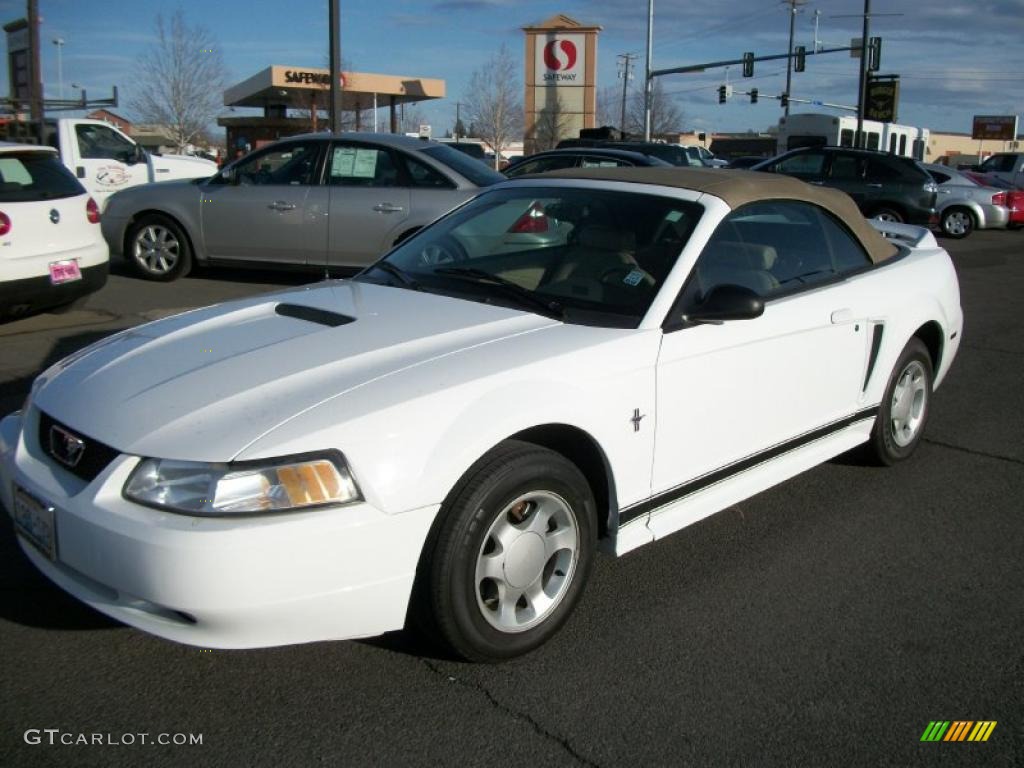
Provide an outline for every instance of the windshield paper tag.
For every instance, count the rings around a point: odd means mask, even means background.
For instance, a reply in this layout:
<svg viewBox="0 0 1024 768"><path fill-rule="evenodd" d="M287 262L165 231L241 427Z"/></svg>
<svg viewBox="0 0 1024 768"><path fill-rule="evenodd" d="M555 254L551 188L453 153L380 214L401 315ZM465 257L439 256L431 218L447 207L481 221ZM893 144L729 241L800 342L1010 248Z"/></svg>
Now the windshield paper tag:
<svg viewBox="0 0 1024 768"><path fill-rule="evenodd" d="M627 285L634 287L640 284L644 276L644 271L637 269L633 269L624 277L623 282Z"/></svg>

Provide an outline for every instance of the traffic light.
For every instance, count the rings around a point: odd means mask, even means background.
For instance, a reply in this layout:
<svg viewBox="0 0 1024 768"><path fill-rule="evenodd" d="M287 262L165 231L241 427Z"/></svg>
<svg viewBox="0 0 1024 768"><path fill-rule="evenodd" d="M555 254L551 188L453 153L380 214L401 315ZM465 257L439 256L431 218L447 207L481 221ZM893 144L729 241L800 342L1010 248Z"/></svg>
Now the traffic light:
<svg viewBox="0 0 1024 768"><path fill-rule="evenodd" d="M750 92L750 96L751 104L756 104L758 101L758 88L753 88Z"/></svg>
<svg viewBox="0 0 1024 768"><path fill-rule="evenodd" d="M806 56L806 50L805 46L796 46L794 50L794 61L793 70L796 72L805 72Z"/></svg>
<svg viewBox="0 0 1024 768"><path fill-rule="evenodd" d="M721 85L718 90L718 103L722 104L726 103L726 85Z"/></svg>
<svg viewBox="0 0 1024 768"><path fill-rule="evenodd" d="M742 71L743 77L752 77L754 72L754 52L745 52L743 55L743 69Z"/></svg>
<svg viewBox="0 0 1024 768"><path fill-rule="evenodd" d="M789 97L787 93L783 93L780 98L780 106L784 108L789 106Z"/></svg>
<svg viewBox="0 0 1024 768"><path fill-rule="evenodd" d="M873 72L880 70L880 60L882 39L879 37L869 37L867 71Z"/></svg>

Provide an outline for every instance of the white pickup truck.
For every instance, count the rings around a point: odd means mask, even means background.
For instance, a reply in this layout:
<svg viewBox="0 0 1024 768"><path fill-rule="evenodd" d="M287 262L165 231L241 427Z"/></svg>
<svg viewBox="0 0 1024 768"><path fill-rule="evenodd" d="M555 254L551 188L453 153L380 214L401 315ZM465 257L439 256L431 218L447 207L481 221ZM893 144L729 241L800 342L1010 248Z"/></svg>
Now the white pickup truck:
<svg viewBox="0 0 1024 768"><path fill-rule="evenodd" d="M1024 188L1024 153L1018 152L1007 152L1005 153L996 153L988 158L978 166L977 171L1001 179L1016 187Z"/></svg>
<svg viewBox="0 0 1024 768"><path fill-rule="evenodd" d="M103 210L110 195L122 189L151 182L210 177L217 172L217 164L197 157L173 155L153 155L115 127L100 120L63 118L47 121L47 134L45 143L57 149L62 162L79 180Z"/></svg>

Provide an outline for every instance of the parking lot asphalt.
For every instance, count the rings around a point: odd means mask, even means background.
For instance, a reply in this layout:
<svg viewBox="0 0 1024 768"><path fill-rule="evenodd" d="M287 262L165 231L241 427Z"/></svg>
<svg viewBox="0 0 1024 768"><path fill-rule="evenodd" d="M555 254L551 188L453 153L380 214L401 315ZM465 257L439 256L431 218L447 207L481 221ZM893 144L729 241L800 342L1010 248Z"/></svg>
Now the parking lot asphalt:
<svg viewBox="0 0 1024 768"><path fill-rule="evenodd" d="M964 241L940 241L954 254L967 322L958 360L935 398L925 442L913 459L891 470L863 465L855 456L843 456L620 560L601 556L580 608L556 640L525 658L499 666L474 666L439 658L403 632L372 640L247 651L205 651L160 640L106 619L51 586L22 556L9 524L0 525L0 711L0 765L179 765L682 766L1024 766L1024 327L1024 232L976 232ZM112 331L170 313L316 278L302 275L205 270L175 284L152 284L119 273L79 311L0 324L0 413L18 408L33 377L47 364ZM921 743L924 729L934 720L997 721L986 743ZM202 744L171 746L141 744L140 734L201 734ZM64 735L102 734L105 744L59 744ZM40 744L25 743L29 729L38 729ZM52 746L44 729L60 729Z"/></svg>

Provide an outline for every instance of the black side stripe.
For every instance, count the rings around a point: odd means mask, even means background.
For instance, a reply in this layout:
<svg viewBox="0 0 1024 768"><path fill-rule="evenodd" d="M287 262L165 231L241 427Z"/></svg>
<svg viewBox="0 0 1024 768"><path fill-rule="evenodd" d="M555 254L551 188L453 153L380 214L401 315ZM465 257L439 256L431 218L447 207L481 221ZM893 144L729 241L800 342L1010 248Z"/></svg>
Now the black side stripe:
<svg viewBox="0 0 1024 768"><path fill-rule="evenodd" d="M864 381L861 392L865 391L870 380L879 352L884 330L884 324L880 323L873 326L870 354Z"/></svg>
<svg viewBox="0 0 1024 768"><path fill-rule="evenodd" d="M782 443L702 476L677 487L660 493L647 500L621 510L619 517L620 528L658 508L683 498L786 453L833 434L854 424L877 416L880 408L876 406L856 412L852 415Z"/></svg>

